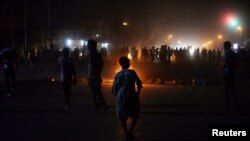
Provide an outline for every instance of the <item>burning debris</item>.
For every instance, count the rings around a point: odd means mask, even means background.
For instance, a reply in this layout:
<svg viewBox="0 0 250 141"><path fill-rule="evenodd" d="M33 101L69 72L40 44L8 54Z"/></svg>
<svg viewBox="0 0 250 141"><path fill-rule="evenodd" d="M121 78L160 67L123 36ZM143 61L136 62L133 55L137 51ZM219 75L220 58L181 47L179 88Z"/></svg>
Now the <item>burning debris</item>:
<svg viewBox="0 0 250 141"><path fill-rule="evenodd" d="M158 77L154 83L157 84L163 84L163 81L160 79Z"/></svg>
<svg viewBox="0 0 250 141"><path fill-rule="evenodd" d="M176 80L172 80L168 81L164 81L164 84L169 85L176 85Z"/></svg>

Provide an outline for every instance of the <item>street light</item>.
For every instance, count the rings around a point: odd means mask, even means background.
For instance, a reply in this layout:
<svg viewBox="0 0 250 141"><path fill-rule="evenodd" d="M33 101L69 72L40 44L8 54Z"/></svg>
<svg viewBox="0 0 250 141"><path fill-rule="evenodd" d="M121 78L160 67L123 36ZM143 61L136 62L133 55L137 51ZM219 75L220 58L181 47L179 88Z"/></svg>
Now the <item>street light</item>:
<svg viewBox="0 0 250 141"><path fill-rule="evenodd" d="M173 36L174 35L170 34L168 36L168 43L170 46L170 40Z"/></svg>
<svg viewBox="0 0 250 141"><path fill-rule="evenodd" d="M100 34L96 33L98 34L95 34L95 36L97 39L100 38Z"/></svg>
<svg viewBox="0 0 250 141"><path fill-rule="evenodd" d="M241 40L242 28L241 26L238 26L237 29L239 32L239 40Z"/></svg>
<svg viewBox="0 0 250 141"><path fill-rule="evenodd" d="M218 43L218 47L219 49L222 43L222 40L223 36L222 35L218 35L218 39L219 39Z"/></svg>
<svg viewBox="0 0 250 141"><path fill-rule="evenodd" d="M66 43L69 48L72 44L72 40L71 39L67 39Z"/></svg>
<svg viewBox="0 0 250 141"><path fill-rule="evenodd" d="M129 23L125 21L121 24L124 26L129 26Z"/></svg>
<svg viewBox="0 0 250 141"><path fill-rule="evenodd" d="M171 33L168 37L168 39L173 37Z"/></svg>
<svg viewBox="0 0 250 141"><path fill-rule="evenodd" d="M222 39L222 35L218 35L218 39L221 40Z"/></svg>
<svg viewBox="0 0 250 141"><path fill-rule="evenodd" d="M237 26L239 22L238 21L237 19L233 19L230 23L231 26L233 27Z"/></svg>
<svg viewBox="0 0 250 141"><path fill-rule="evenodd" d="M123 21L122 24L122 46L125 47L124 41L126 39L125 35L126 33L126 29L129 25L130 24L126 21ZM127 41L128 40L125 41L126 43Z"/></svg>

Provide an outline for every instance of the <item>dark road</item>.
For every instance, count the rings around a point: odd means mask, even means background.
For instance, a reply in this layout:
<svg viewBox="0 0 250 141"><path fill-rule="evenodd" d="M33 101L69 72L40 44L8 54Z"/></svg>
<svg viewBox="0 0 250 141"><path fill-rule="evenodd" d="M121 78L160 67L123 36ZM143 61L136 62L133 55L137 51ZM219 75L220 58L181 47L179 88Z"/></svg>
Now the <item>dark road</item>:
<svg viewBox="0 0 250 141"><path fill-rule="evenodd" d="M86 83L79 83L73 87L71 101L72 105L72 109L68 110L64 109L64 101L61 89L59 83L49 83L37 81L18 82L15 96L9 98L2 95L1 98L0 141L13 141L17 140L24 141L48 141L63 140L80 141L85 140L92 141L97 141L124 140L122 129L116 117L115 111L114 98L111 94L111 83L103 83L103 90L105 98L110 107L108 111L97 114L94 109L92 100L87 91L87 87ZM203 86L204 87L185 85L147 85L145 84L140 97L141 101L141 116L135 131L137 140L149 141L158 140L207 140L208 134L208 126L216 124L223 125L250 125L249 119L250 115L249 110L249 102L250 96L245 92L248 85L241 85L238 90L239 96L240 108L226 107L224 103L225 99L223 92L223 87L219 85Z"/></svg>

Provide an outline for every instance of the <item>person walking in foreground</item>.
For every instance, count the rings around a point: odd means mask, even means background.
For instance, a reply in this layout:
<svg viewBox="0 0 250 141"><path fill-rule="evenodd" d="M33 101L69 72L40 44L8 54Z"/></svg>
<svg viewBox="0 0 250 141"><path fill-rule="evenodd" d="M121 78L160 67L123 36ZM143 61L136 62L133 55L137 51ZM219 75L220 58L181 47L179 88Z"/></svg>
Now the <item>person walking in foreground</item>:
<svg viewBox="0 0 250 141"><path fill-rule="evenodd" d="M73 81L73 84L76 84L76 76L74 63L72 58L69 57L69 48L64 48L62 51L62 55L61 56L58 60L61 72L60 79L62 83L63 93L64 93L65 101L66 106L65 107L66 109L70 109L71 105L70 104L70 99L71 85Z"/></svg>
<svg viewBox="0 0 250 141"><path fill-rule="evenodd" d="M235 70L238 64L238 59L236 54L231 48L231 43L230 41L226 41L225 43L224 41L224 59L223 74L223 78L225 91L226 97L226 103L229 107L230 106L229 97L230 92L233 96L234 103L237 108L238 105L237 100L237 96L235 86Z"/></svg>
<svg viewBox="0 0 250 141"><path fill-rule="evenodd" d="M142 85L142 83L140 79L135 71L131 69L129 69L130 65L130 60L126 57L124 56L119 59L119 64L121 65L122 69L121 71L116 74L115 79L113 83L112 90L112 95L113 93L116 97L116 107L117 115L122 124L125 133L126 139L127 140L136 138L135 137L133 133L133 130L137 122L139 116L140 108L139 96L141 91ZM127 125L127 121L130 116L132 120L131 127L128 131ZM135 87L135 83L137 86L137 92L135 88Z"/></svg>
<svg viewBox="0 0 250 141"><path fill-rule="evenodd" d="M4 78L5 86L7 90L7 96L9 97L14 95L15 86L16 80L17 60L18 57L17 56L16 50L12 47L14 45L10 42L9 42L4 49L1 50L0 55L0 60L2 60L4 71Z"/></svg>
<svg viewBox="0 0 250 141"><path fill-rule="evenodd" d="M101 55L97 50L97 42L94 40L90 39L87 44L88 54L88 80L89 92L90 94L93 98L96 110L99 114L99 107L102 106L103 106L105 111L106 109L107 111L108 107L106 103L105 100L101 91L101 82L102 84L101 74L103 69L104 63Z"/></svg>

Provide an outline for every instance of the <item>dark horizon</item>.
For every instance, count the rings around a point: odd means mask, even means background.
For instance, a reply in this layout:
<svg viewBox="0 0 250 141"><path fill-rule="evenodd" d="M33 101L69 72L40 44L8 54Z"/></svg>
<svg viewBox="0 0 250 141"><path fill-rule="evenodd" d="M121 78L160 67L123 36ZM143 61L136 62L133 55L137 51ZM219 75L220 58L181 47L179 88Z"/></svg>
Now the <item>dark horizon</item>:
<svg viewBox="0 0 250 141"><path fill-rule="evenodd" d="M246 0L223 0L219 1L213 0L208 1L198 0L189 0L185 1L181 0L170 0L166 1L160 0L154 0L144 1L140 0L134 1L116 1L112 0L108 1L102 0L94 0L90 1L86 0L76 0L72 1L60 0L49 1L50 8L51 26L52 30L71 28L82 28L86 22L104 22L109 24L111 36L121 36L121 25L124 20L128 21L130 25L127 30L129 38L133 45L146 45L159 44L163 43L168 34L173 34L176 40L180 40L192 44L201 44L202 42L215 39L218 34L222 34L224 38L234 40L237 36L237 31L228 27L223 22L223 17L229 13L232 13L237 16L240 21L239 25L243 27L242 37L243 41L249 39L248 28L250 24L250 21L248 17L249 11ZM24 31L24 6L25 0L22 1L14 0L8 1L1 1L1 32L2 30L1 40L5 40L7 35L16 40L22 40ZM48 4L46 0L35 1L27 0L27 29L29 40L35 40L34 37L40 35L41 30L43 29L48 33Z"/></svg>

